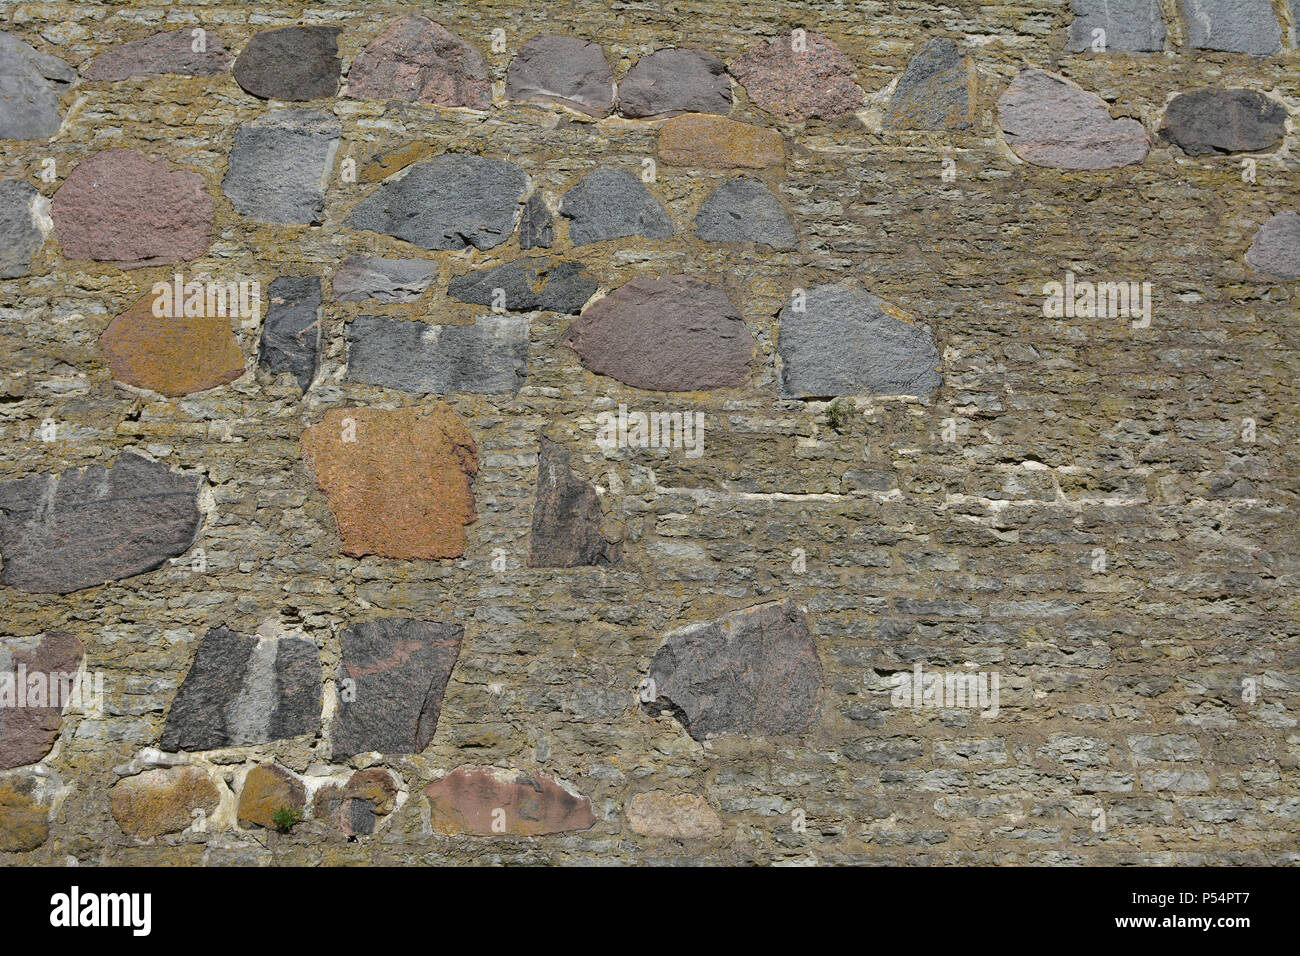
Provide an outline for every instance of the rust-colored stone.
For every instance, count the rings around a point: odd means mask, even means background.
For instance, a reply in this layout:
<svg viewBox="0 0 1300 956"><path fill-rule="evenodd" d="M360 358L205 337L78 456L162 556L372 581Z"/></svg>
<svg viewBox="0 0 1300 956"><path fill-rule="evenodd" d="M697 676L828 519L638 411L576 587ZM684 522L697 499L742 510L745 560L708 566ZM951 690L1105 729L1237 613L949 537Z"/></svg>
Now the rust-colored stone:
<svg viewBox="0 0 1300 956"><path fill-rule="evenodd" d="M274 828L273 814L282 807L301 811L305 804L305 789L302 783L289 771L275 764L264 764L253 768L246 777L238 805L238 822L241 827L257 826L268 829Z"/></svg>
<svg viewBox="0 0 1300 956"><path fill-rule="evenodd" d="M715 168L762 168L780 166L784 161L783 139L778 131L753 126L717 115L689 113L678 116L666 121L660 131L658 150L661 161L670 165Z"/></svg>
<svg viewBox="0 0 1300 956"><path fill-rule="evenodd" d="M433 144L426 142L415 142L378 156L363 168L359 178L361 182L377 182L418 161L432 158L440 154L442 150Z"/></svg>
<svg viewBox="0 0 1300 956"><path fill-rule="evenodd" d="M589 798L571 792L554 778L545 774L530 774L487 767L460 767L426 787L424 792L431 805L431 823L434 831L442 834L515 835L527 836L588 829L596 823Z"/></svg>
<svg viewBox="0 0 1300 956"><path fill-rule="evenodd" d="M119 781L111 790L111 807L114 818L124 833L145 838L182 831L193 824L196 809L210 815L219 805L220 795L212 780L200 768L187 766L150 770Z"/></svg>
<svg viewBox="0 0 1300 956"><path fill-rule="evenodd" d="M48 811L34 795L35 785L34 778L0 781L0 852L27 852L38 848L45 843L49 833Z"/></svg>
<svg viewBox="0 0 1300 956"><path fill-rule="evenodd" d="M208 315L165 317L155 316L153 310L155 297L152 293L142 298L112 321L99 340L115 379L130 385L151 390L170 397L181 396L217 387L232 382L244 373L244 357L227 315Z"/></svg>

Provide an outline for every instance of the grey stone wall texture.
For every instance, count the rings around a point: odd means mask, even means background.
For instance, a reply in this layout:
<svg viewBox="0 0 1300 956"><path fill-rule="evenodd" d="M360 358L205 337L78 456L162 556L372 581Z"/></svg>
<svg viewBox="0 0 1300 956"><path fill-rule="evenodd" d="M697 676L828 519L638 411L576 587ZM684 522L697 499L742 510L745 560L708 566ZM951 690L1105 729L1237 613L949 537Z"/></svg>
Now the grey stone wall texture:
<svg viewBox="0 0 1300 956"><path fill-rule="evenodd" d="M1300 579L1296 384L1300 343L1300 8L1287 0L1035 0L977 3L476 0L473 4L157 2L3 2L0 15L0 860L2 864L1292 864L1300 862ZM159 314L174 275L231 294ZM663 427L643 448L638 415Z"/></svg>

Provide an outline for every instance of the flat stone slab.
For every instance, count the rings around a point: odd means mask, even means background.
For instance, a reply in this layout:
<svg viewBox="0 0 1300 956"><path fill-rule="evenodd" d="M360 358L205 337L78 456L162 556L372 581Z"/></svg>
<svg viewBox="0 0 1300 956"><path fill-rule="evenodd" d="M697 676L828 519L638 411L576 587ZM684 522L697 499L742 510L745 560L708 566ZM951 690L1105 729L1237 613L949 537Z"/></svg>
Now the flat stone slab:
<svg viewBox="0 0 1300 956"><path fill-rule="evenodd" d="M29 274L34 257L44 243L44 233L36 223L36 212L44 203L38 191L27 181L19 179L0 180L0 279L18 278Z"/></svg>
<svg viewBox="0 0 1300 956"><path fill-rule="evenodd" d="M1275 214L1258 229L1244 258L1248 266L1257 272L1286 279L1300 278L1300 214L1294 211L1287 210Z"/></svg>
<svg viewBox="0 0 1300 956"><path fill-rule="evenodd" d="M758 169L783 166L784 162L784 144L779 132L731 120L724 117L699 114L685 114L669 120L661 127L658 143L659 159L667 165L725 169L738 168Z"/></svg>
<svg viewBox="0 0 1300 956"><path fill-rule="evenodd" d="M635 64L624 76L618 87L619 110L624 116L636 118L662 118L686 112L720 114L729 113L732 107L731 80L721 59L709 51L689 48L668 48L640 57Z"/></svg>
<svg viewBox="0 0 1300 956"><path fill-rule="evenodd" d="M521 316L487 315L465 325L433 325L405 319L380 316L358 316L347 327L348 355L347 376L349 380L416 393L437 394L464 392L483 394L515 393L525 378L528 343L528 321Z"/></svg>
<svg viewBox="0 0 1300 956"><path fill-rule="evenodd" d="M595 43L573 37L553 35L537 35L524 43L507 68L506 97L512 100L561 105L597 118L608 116L613 109L615 89L612 72L601 47Z"/></svg>
<svg viewBox="0 0 1300 956"><path fill-rule="evenodd" d="M566 193L561 203L560 213L570 220L569 237L573 244L579 246L610 239L640 236L657 239L668 238L674 234L673 224L662 204L651 193L638 176L627 170L613 167L600 167L585 176Z"/></svg>
<svg viewBox="0 0 1300 956"><path fill-rule="evenodd" d="M250 94L261 99L284 101L307 101L336 95L342 65L338 57L337 39L342 28L331 26L290 26L256 33L252 36L233 65L233 75L240 87Z"/></svg>
<svg viewBox="0 0 1300 956"><path fill-rule="evenodd" d="M476 49L438 23L419 15L410 15L393 22L355 58L350 69L345 96L353 98L429 103L440 106L487 110L491 104L491 87L485 62Z"/></svg>
<svg viewBox="0 0 1300 956"><path fill-rule="evenodd" d="M159 33L114 46L100 52L82 73L86 80L114 82L170 74L209 76L227 72L230 68L230 56L217 33L204 29L200 51L195 49L194 28L185 28Z"/></svg>
<svg viewBox="0 0 1300 956"><path fill-rule="evenodd" d="M1031 68L1018 74L998 100L999 121L1009 147L1022 160L1040 166L1072 170L1106 169L1143 162L1149 149L1149 139L1141 123L1131 118L1113 119L1104 101L1063 77Z"/></svg>
<svg viewBox="0 0 1300 956"><path fill-rule="evenodd" d="M975 75L969 58L963 55L954 41L946 38L932 38L912 59L897 84L883 113L884 128L899 130L968 130L973 125L976 93Z"/></svg>
<svg viewBox="0 0 1300 956"><path fill-rule="evenodd" d="M272 111L237 129L222 190L239 214L264 222L281 223L319 224L324 214L325 192L342 130L339 118L325 112L307 109L286 109Z"/></svg>
<svg viewBox="0 0 1300 956"><path fill-rule="evenodd" d="M349 256L335 272L332 281L333 297L339 301L358 301L372 299L383 302L403 302L418 299L428 288L438 271L438 263L431 260Z"/></svg>
<svg viewBox="0 0 1300 956"><path fill-rule="evenodd" d="M865 93L855 81L853 65L832 40L817 32L782 34L756 46L732 62L731 73L744 88L753 105L788 122L800 122L815 118L832 118L862 109Z"/></svg>
<svg viewBox="0 0 1300 956"><path fill-rule="evenodd" d="M379 182L417 162L436 158L440 153L439 147L431 142L417 141L387 152L375 155L372 159L361 171L359 181L363 183Z"/></svg>
<svg viewBox="0 0 1300 956"><path fill-rule="evenodd" d="M539 446L537 490L533 513L528 560L528 567L612 566L620 562L620 548L606 540L601 532L602 511L594 485L572 472L569 452L542 435Z"/></svg>
<svg viewBox="0 0 1300 956"><path fill-rule="evenodd" d="M928 396L942 384L938 353L929 328L901 320L894 308L870 293L843 285L831 284L808 288L802 302L788 302L779 315L778 349L782 360L781 394L791 397L818 398L860 394Z"/></svg>
<svg viewBox="0 0 1300 956"><path fill-rule="evenodd" d="M287 769L275 764L262 764L250 770L241 789L237 809L238 826L245 828L273 829L275 825L274 817L277 810L284 808L302 812L306 802L305 786L300 779Z"/></svg>
<svg viewBox="0 0 1300 956"><path fill-rule="evenodd" d="M447 154L409 166L402 177L385 182L356 206L347 220L348 227L391 235L427 250L452 250L470 247L487 250L505 241L514 230L529 179L522 169L505 161L464 154Z"/></svg>
<svg viewBox="0 0 1300 956"><path fill-rule="evenodd" d="M109 469L97 464L58 475L42 473L0 483L0 555L3 559L3 584L36 593L66 593L154 570L170 558L184 553L193 543L201 521L197 498L200 479L172 472L167 466L124 451Z"/></svg>
<svg viewBox="0 0 1300 956"><path fill-rule="evenodd" d="M521 258L498 266L464 274L453 279L448 289L448 295L465 302L520 312L549 311L576 314L597 290L598 284L580 263L543 258Z"/></svg>
<svg viewBox="0 0 1300 956"><path fill-rule="evenodd" d="M1071 0L1071 7L1074 17L1069 29L1067 47L1072 53L1093 49L1095 40L1104 40L1104 52L1118 51L1129 52L1153 52L1163 50L1166 33L1159 0ZM1101 37L1093 36L1096 30L1105 31Z"/></svg>
<svg viewBox="0 0 1300 956"><path fill-rule="evenodd" d="M245 370L244 356L228 315L208 314L205 296L202 315L160 316L154 314L156 296L151 292L112 320L100 337L100 344L114 379L137 388L148 389L169 397L183 396L225 385L241 377Z"/></svg>
<svg viewBox="0 0 1300 956"><path fill-rule="evenodd" d="M12 34L0 30L0 140L28 140L49 138L58 132L61 125L60 96L76 79L76 72L62 60L39 51Z"/></svg>
<svg viewBox="0 0 1300 956"><path fill-rule="evenodd" d="M84 654L82 643L69 633L49 632L38 637L20 638L0 642L0 770L37 763L49 754L61 730L63 710L74 697L73 692ZM88 687L80 689L80 700L87 701L92 690Z"/></svg>
<svg viewBox="0 0 1300 956"><path fill-rule="evenodd" d="M427 411L417 408L330 408L322 421L303 432L302 452L325 496L339 528L343 553L354 558L368 554L405 559L433 559L459 557L465 551L465 527L477 519L470 482L477 471L477 447L460 418L444 402Z"/></svg>
<svg viewBox="0 0 1300 956"><path fill-rule="evenodd" d="M128 835L145 839L186 830L195 823L196 811L201 811L201 820L210 817L220 805L220 795L214 783L202 769L190 765L149 770L118 781L109 793L112 814L120 829Z"/></svg>
<svg viewBox="0 0 1300 956"><path fill-rule="evenodd" d="M1281 51L1281 29L1270 0L1180 0L1179 5L1188 29L1188 42L1191 48L1245 53L1265 57Z"/></svg>
<svg viewBox="0 0 1300 956"><path fill-rule="evenodd" d="M588 308L570 326L560 343L577 351L583 366L595 373L607 375L634 387L664 391L687 391L741 386L746 381L754 347L752 336L723 288L683 274L654 278L640 275Z"/></svg>
<svg viewBox="0 0 1300 956"><path fill-rule="evenodd" d="M319 363L321 337L320 333L321 281L317 275L274 278L268 289L270 300L260 339L258 365L274 376L287 371L293 375L301 391L306 392L314 379Z"/></svg>
<svg viewBox="0 0 1300 956"><path fill-rule="evenodd" d="M634 832L648 836L675 839L702 839L715 836L722 831L722 821L705 799L698 795L657 790L638 794L631 799L626 809L628 824Z"/></svg>
<svg viewBox="0 0 1300 956"><path fill-rule="evenodd" d="M1176 95L1167 105L1160 136L1176 145L1189 155L1246 152L1273 149L1281 144L1286 132L1287 110L1284 105L1256 91L1244 89L1206 88Z"/></svg>
<svg viewBox="0 0 1300 956"><path fill-rule="evenodd" d="M434 832L447 835L472 834L487 836L532 836L590 829L596 822L589 799L573 791L552 776L542 773L527 773L480 766L465 766L457 768L423 789L431 808L431 825Z"/></svg>
<svg viewBox="0 0 1300 956"><path fill-rule="evenodd" d="M553 241L553 216L542 195L535 191L525 203L519 226L519 242L521 251L537 247L550 248Z"/></svg>
<svg viewBox="0 0 1300 956"><path fill-rule="evenodd" d="M672 713L695 741L722 734L771 735L798 734L808 729L818 717L822 687L822 668L803 613L792 600L764 603L670 634L654 655L648 674L653 699L642 704L648 714Z"/></svg>
<svg viewBox="0 0 1300 956"><path fill-rule="evenodd" d="M797 235L783 207L764 183L748 177L740 177L723 183L712 192L702 205L695 219L695 233L702 240L716 242L750 242L761 243L780 250L797 248Z"/></svg>
<svg viewBox="0 0 1300 956"><path fill-rule="evenodd" d="M56 236L67 259L105 261L124 270L166 264L202 257L210 247L214 204L201 174L187 169L170 171L165 160L152 160L135 150L108 149L92 156L75 167L54 195L51 210Z"/></svg>

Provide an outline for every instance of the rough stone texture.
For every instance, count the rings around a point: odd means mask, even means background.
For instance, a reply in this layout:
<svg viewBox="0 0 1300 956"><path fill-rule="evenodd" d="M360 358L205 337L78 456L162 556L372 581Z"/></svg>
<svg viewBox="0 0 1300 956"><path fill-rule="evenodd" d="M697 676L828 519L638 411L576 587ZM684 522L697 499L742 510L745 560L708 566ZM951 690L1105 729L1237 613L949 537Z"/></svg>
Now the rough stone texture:
<svg viewBox="0 0 1300 956"><path fill-rule="evenodd" d="M1273 55L1281 50L1281 30L1270 0L1180 0L1179 5L1188 29L1187 41L1192 48L1245 53L1261 56Z"/></svg>
<svg viewBox="0 0 1300 956"><path fill-rule="evenodd" d="M381 820L389 815L394 808L398 789L390 774L381 768L369 768L355 772L344 787L330 785L321 788L313 799L313 817L325 820L348 836L362 836L374 833Z"/></svg>
<svg viewBox="0 0 1300 956"><path fill-rule="evenodd" d="M222 191L240 214L263 222L315 224L320 222L324 207L325 193L342 130L341 122L330 113L306 109L273 110L237 130Z"/></svg>
<svg viewBox="0 0 1300 956"><path fill-rule="evenodd" d="M534 192L524 206L519 225L519 240L521 249L525 250L537 247L550 248L553 241L553 216L541 194Z"/></svg>
<svg viewBox="0 0 1300 956"><path fill-rule="evenodd" d="M267 829L274 829L274 813L282 807L300 811L305 807L305 789L303 784L293 773L276 764L262 764L249 771L240 793L237 812L239 826L245 828L257 827Z"/></svg>
<svg viewBox="0 0 1300 956"><path fill-rule="evenodd" d="M0 140L22 140L45 139L57 133L61 127L60 94L76 81L76 72L61 59L39 51L12 34L0 30Z"/></svg>
<svg viewBox="0 0 1300 956"><path fill-rule="evenodd" d="M517 392L523 382L528 350L528 321L521 316L486 315L467 325L433 325L405 319L379 316L358 316L347 328L348 356L347 376L350 380L409 392L443 394L458 392L494 394Z"/></svg>
<svg viewBox="0 0 1300 956"><path fill-rule="evenodd" d="M1241 89L1209 88L1179 94L1168 104L1160 135L1190 155L1243 152L1273 149L1282 143L1286 130L1287 110L1282 104L1253 90Z"/></svg>
<svg viewBox="0 0 1300 956"><path fill-rule="evenodd" d="M638 277L586 309L565 333L560 343L576 351L586 369L636 387L664 391L684 391L741 386L746 379L753 352L753 339L724 289L690 276L671 275L658 278Z"/></svg>
<svg viewBox="0 0 1300 956"><path fill-rule="evenodd" d="M244 637L222 626L210 629L199 644L194 661L179 688L170 709L159 746L166 751L197 751L264 742L315 732L319 724L322 690L319 654L313 641L296 637L265 639Z"/></svg>
<svg viewBox="0 0 1300 956"><path fill-rule="evenodd" d="M361 753L414 754L423 751L434 737L446 687L461 647L464 628L440 622L387 617L355 625L342 632L342 657L336 677L339 699L332 734L334 760L342 760Z"/></svg>
<svg viewBox="0 0 1300 956"><path fill-rule="evenodd" d="M320 276L277 277L268 285L269 302L259 345L258 365L274 376L287 371L293 375L300 389L305 393L314 379L319 362L320 344L320 311L322 300Z"/></svg>
<svg viewBox="0 0 1300 956"><path fill-rule="evenodd" d="M35 850L45 843L49 835L48 810L33 793L38 781L33 777L0 778L0 852L13 852L20 853Z"/></svg>
<svg viewBox="0 0 1300 956"><path fill-rule="evenodd" d="M642 704L647 713L671 712L696 741L722 734L777 735L802 733L817 720L822 692L822 668L803 613L792 600L776 601L734 612L718 620L697 624L669 635L652 659L648 676L653 683L653 699Z"/></svg>
<svg viewBox="0 0 1300 956"><path fill-rule="evenodd" d="M112 320L100 337L100 345L115 380L170 397L182 396L218 387L234 381L245 373L244 356L232 328L232 318L226 315L156 316L154 312L156 296L151 292ZM205 296L203 311L208 311Z"/></svg>
<svg viewBox="0 0 1300 956"><path fill-rule="evenodd" d="M784 395L807 398L868 394L902 394L928 396L944 382L938 370L939 358L931 333L926 327L901 320L892 307L870 293L842 285L824 285L808 289L800 311L792 300L780 311L778 348L782 362L781 388Z"/></svg>
<svg viewBox="0 0 1300 956"><path fill-rule="evenodd" d="M432 829L439 834L474 834L486 836L532 836L590 829L596 822L589 799L571 791L552 776L542 773L527 773L480 766L465 766L456 769L425 787L424 792L430 803Z"/></svg>
<svg viewBox="0 0 1300 956"><path fill-rule="evenodd" d="M1159 0L1071 0L1071 9L1074 15L1069 31L1067 49L1075 53L1093 49L1094 41L1093 30L1104 30L1104 52L1147 52L1163 50L1166 33Z"/></svg>
<svg viewBox="0 0 1300 956"><path fill-rule="evenodd" d="M721 184L709 196L698 212L695 221L695 233L702 240L713 242L752 242L765 244L775 249L791 249L797 247L797 235L779 201L762 182L748 177L740 177Z"/></svg>
<svg viewBox="0 0 1300 956"><path fill-rule="evenodd" d="M1263 223L1255 233L1245 257L1246 264L1256 272L1287 279L1300 278L1300 213L1288 209L1276 214Z"/></svg>
<svg viewBox="0 0 1300 956"><path fill-rule="evenodd" d="M396 259L377 257L349 256L334 273L331 285L334 298L339 301L357 301L373 299L383 302L403 302L418 299L427 289L438 272L438 262L424 259Z"/></svg>
<svg viewBox="0 0 1300 956"><path fill-rule="evenodd" d="M306 101L335 95L338 87L341 63L338 57L338 38L341 28L330 26L290 26L256 33L251 38L233 65L233 75L239 86L252 95L261 99L284 101Z"/></svg>
<svg viewBox="0 0 1300 956"><path fill-rule="evenodd" d="M357 205L346 222L351 228L388 234L428 250L448 250L468 248L489 249L505 241L514 229L529 179L522 169L508 162L472 155L450 154L412 165L401 178L386 182Z"/></svg>
<svg viewBox="0 0 1300 956"><path fill-rule="evenodd" d="M224 73L230 69L230 58L219 35L204 27L204 51L194 51L195 38L192 32L199 27L185 27L177 30L159 33L127 42L100 52L83 71L83 78L93 81L113 82L151 77L166 74L180 74L194 76L210 76Z"/></svg>
<svg viewBox="0 0 1300 956"><path fill-rule="evenodd" d="M579 263L543 258L523 258L491 268L467 273L453 279L448 288L448 295L468 303L492 306L520 312L549 311L577 314L597 289L597 282Z"/></svg>
<svg viewBox="0 0 1300 956"><path fill-rule="evenodd" d="M913 57L897 84L884 112L883 120L885 127L900 130L967 130L973 124L976 92L975 75L969 58L962 55L955 42L946 38L933 38Z"/></svg>
<svg viewBox="0 0 1300 956"><path fill-rule="evenodd" d="M108 468L98 464L60 474L39 473L0 483L0 557L4 558L2 584L29 592L62 594L149 571L190 548L202 520L196 502L199 480L173 472L164 464L125 452Z"/></svg>
<svg viewBox="0 0 1300 956"><path fill-rule="evenodd" d="M1149 149L1149 139L1141 123L1133 119L1113 119L1104 101L1066 78L1031 68L1018 74L998 100L998 118L1008 145L1023 160L1037 165L1069 170L1110 168L1143 162Z"/></svg>
<svg viewBox="0 0 1300 956"><path fill-rule="evenodd" d="M25 276L30 270L34 257L44 243L44 235L33 216L40 201L38 191L25 180L7 179L0 181L0 279L10 279Z"/></svg>
<svg viewBox="0 0 1300 956"><path fill-rule="evenodd" d="M744 88L750 100L755 106L788 122L800 122L815 118L831 118L859 110L863 105L864 91L854 80L854 66L832 40L817 32L805 31L801 48L795 32L783 34L755 46L731 64L731 73Z"/></svg>
<svg viewBox="0 0 1300 956"><path fill-rule="evenodd" d="M553 35L537 35L527 40L512 59L507 70L506 95L511 100L558 104L595 117L605 117L612 111L615 91L612 72L601 47L595 43L573 37Z"/></svg>
<svg viewBox="0 0 1300 956"><path fill-rule="evenodd" d="M572 243L579 246L605 240L635 236L662 239L672 236L674 232L673 224L664 208L638 176L624 169L612 167L601 167L586 175L565 194L559 212L570 220L569 237Z"/></svg>
<svg viewBox="0 0 1300 956"><path fill-rule="evenodd" d="M189 169L170 170L165 159L153 160L134 150L108 149L80 162L55 193L51 209L56 235L66 259L103 260L126 270L199 258L207 252L211 241L213 202L201 175Z"/></svg>
<svg viewBox="0 0 1300 956"><path fill-rule="evenodd" d="M616 565L620 559L620 547L606 540L601 532L602 512L595 487L572 471L569 452L542 435L539 442L536 500L534 506L528 556L528 567L566 567Z"/></svg>
<svg viewBox="0 0 1300 956"><path fill-rule="evenodd" d="M689 840L705 839L720 834L723 822L705 799L699 795L683 793L674 794L664 791L650 791L635 795L629 802L626 811L629 825L634 832L650 836Z"/></svg>
<svg viewBox="0 0 1300 956"><path fill-rule="evenodd" d="M379 182L399 171L417 162L434 158L442 152L434 143L417 141L376 156L362 170L358 181L365 183Z"/></svg>
<svg viewBox="0 0 1300 956"><path fill-rule="evenodd" d="M180 766L146 771L116 782L111 791L111 808L113 817L124 833L145 839L186 830L196 822L196 809L205 818L217 810L221 795L207 774L197 767Z"/></svg>
<svg viewBox="0 0 1300 956"><path fill-rule="evenodd" d="M701 114L687 114L670 120L661 127L657 151L662 162L670 165L728 169L733 168L750 168L757 169L779 166L784 162L784 145L780 133L721 117Z"/></svg>
<svg viewBox="0 0 1300 956"><path fill-rule="evenodd" d="M50 631L39 638L20 639L0 643L0 694L8 698L0 707L0 770L37 763L49 753L60 732L66 698L50 699L50 694L70 694L83 657L83 647L74 635ZM38 696L28 693L32 688L24 681L36 675Z"/></svg>
<svg viewBox="0 0 1300 956"><path fill-rule="evenodd" d="M624 76L618 86L619 111L625 116L637 118L660 118L687 112L727 114L732 108L731 80L721 59L709 51L690 48L667 48L641 57Z"/></svg>
<svg viewBox="0 0 1300 956"><path fill-rule="evenodd" d="M355 557L370 554L403 559L459 557L465 550L464 526L477 520L470 483L477 470L477 448L463 422L448 405L440 403L428 412L418 409L333 408L320 423L307 429L302 436L302 451L329 503L341 536L343 554Z"/></svg>
<svg viewBox="0 0 1300 956"><path fill-rule="evenodd" d="M353 62L348 77L346 95L354 98L387 99L487 110L491 103L491 89L485 62L477 50L439 24L421 15L409 15L395 22L369 43Z"/></svg>

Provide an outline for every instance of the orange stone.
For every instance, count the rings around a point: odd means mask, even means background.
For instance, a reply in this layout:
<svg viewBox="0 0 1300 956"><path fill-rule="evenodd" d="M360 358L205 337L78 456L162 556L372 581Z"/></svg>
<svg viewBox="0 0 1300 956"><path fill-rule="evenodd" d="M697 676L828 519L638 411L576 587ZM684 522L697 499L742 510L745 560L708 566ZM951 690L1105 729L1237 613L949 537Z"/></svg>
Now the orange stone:
<svg viewBox="0 0 1300 956"><path fill-rule="evenodd" d="M783 137L776 131L757 127L716 115L691 113L678 116L666 121L660 131L658 146L660 159L669 165L717 168L763 168L781 165L784 161Z"/></svg>
<svg viewBox="0 0 1300 956"><path fill-rule="evenodd" d="M463 422L447 404L439 402L431 411L412 407L389 410L373 408L331 409L320 423L307 429L302 436L302 451L328 501L339 528L343 553L353 557L369 555L406 559L437 559L458 557L465 552L465 526L477 520L471 484L477 469L477 448Z"/></svg>
<svg viewBox="0 0 1300 956"><path fill-rule="evenodd" d="M361 182L377 182L418 161L431 158L439 154L439 150L429 143L417 141L385 154L375 157L362 171L360 177Z"/></svg>
<svg viewBox="0 0 1300 956"><path fill-rule="evenodd" d="M130 385L151 390L171 398L218 387L238 379L244 372L244 357L228 317L216 315L189 316L172 318L155 316L153 312L154 296L150 293L113 320L101 336L100 343L115 379Z"/></svg>

